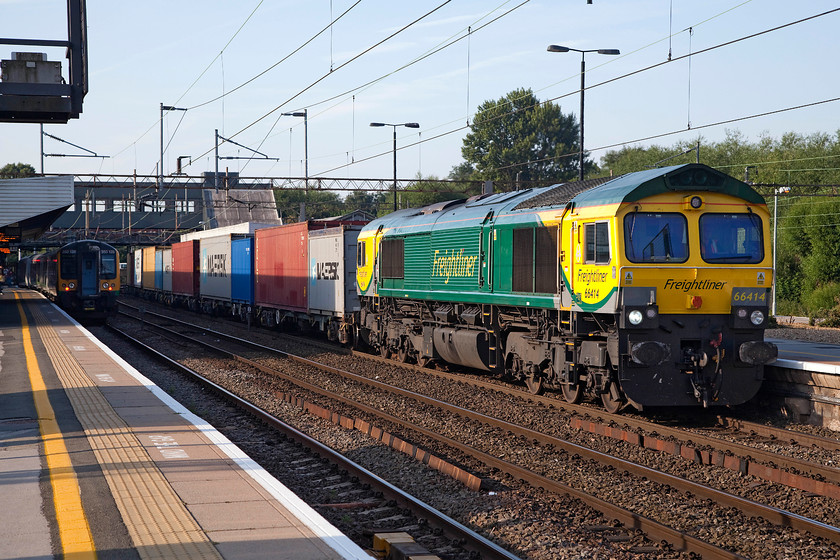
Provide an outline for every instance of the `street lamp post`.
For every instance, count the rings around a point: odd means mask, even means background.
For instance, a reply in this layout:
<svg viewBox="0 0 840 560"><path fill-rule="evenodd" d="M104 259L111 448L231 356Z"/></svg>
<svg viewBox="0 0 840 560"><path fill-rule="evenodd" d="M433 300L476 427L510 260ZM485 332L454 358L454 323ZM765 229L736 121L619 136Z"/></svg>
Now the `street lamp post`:
<svg viewBox="0 0 840 560"><path fill-rule="evenodd" d="M307 109L303 109L303 111L295 112L291 112L281 113L285 116L302 117L304 118L305 147L305 180L307 188L308 186L308 116Z"/></svg>
<svg viewBox="0 0 840 560"><path fill-rule="evenodd" d="M164 173L163 165L164 159L163 160L164 152L164 111L187 111L187 108L180 108L172 106L167 106L162 103L161 102L160 107L161 116L160 121L160 160L158 177L159 175L159 187L162 186Z"/></svg>
<svg viewBox="0 0 840 560"><path fill-rule="evenodd" d="M580 74L581 78L580 93L580 125L579 180L584 180L584 102L585 80L585 53L594 52L605 55L620 55L619 49L597 49L583 50L566 47L558 45L548 45L547 52L558 52L562 53L572 51L581 53L581 70Z"/></svg>
<svg viewBox="0 0 840 560"><path fill-rule="evenodd" d="M393 130L393 208L395 212L397 209L397 140L396 127L403 126L407 128L419 128L420 124L411 122L394 124L378 122L369 123L371 127L378 127L391 126Z"/></svg>

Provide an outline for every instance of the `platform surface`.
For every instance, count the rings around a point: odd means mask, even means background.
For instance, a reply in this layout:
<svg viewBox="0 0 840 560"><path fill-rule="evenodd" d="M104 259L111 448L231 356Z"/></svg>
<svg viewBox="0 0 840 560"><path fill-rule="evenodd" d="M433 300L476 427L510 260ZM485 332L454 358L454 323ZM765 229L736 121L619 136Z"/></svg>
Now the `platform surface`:
<svg viewBox="0 0 840 560"><path fill-rule="evenodd" d="M6 289L0 299L0 497L4 520L0 525L0 558L40 559L64 555L69 558L198 558L236 560L271 559L366 559L371 557L277 481L216 430L181 406L39 294L28 290Z"/></svg>

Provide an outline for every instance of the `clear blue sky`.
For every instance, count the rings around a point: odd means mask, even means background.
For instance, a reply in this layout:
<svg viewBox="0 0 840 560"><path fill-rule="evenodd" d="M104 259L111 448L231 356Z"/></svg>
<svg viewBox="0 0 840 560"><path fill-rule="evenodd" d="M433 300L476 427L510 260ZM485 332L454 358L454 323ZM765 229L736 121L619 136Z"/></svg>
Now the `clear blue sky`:
<svg viewBox="0 0 840 560"><path fill-rule="evenodd" d="M565 113L579 114L579 53L547 53L549 43L581 49L620 48L621 57L587 54L587 87L667 61L669 51L674 59L837 8L837 2L825 0L595 0L588 6L585 0L443 0L427 1L357 0L129 1L87 0L90 88L81 118L64 125L45 125L46 132L111 157L107 160L47 157L46 173L154 174L160 151L159 103L191 108L186 113L172 112L164 120L166 141L165 172L174 172L177 155L193 156L190 175L213 169L213 131L282 161L224 161L220 164L248 176L302 176L304 171L304 119L278 115L285 111L309 110L309 176L348 177L390 177L392 173L392 129L368 127L371 121L420 123L420 130L398 128L399 164L399 178L444 176L462 160L460 151L468 120L482 101L500 98L515 88L531 87L540 100L556 99ZM728 130L738 130L753 142L765 134L777 138L786 132L835 134L840 128L840 101L709 128L705 125L840 97L837 63L840 11L677 61L586 90L586 148L599 160L608 145L673 144L680 140L721 140ZM0 37L66 39L65 0L0 0ZM38 124L0 124L0 164L23 161L41 169ZM45 138L46 153L82 153L69 146ZM406 68L400 68L464 34L469 26L474 33ZM54 60L65 60L62 49L37 48ZM248 155L245 150L225 144L220 155ZM0 45L0 59L22 48ZM230 91L272 66L265 74L235 92ZM677 131L683 131L647 142L638 140ZM330 30L317 34L346 11Z"/></svg>

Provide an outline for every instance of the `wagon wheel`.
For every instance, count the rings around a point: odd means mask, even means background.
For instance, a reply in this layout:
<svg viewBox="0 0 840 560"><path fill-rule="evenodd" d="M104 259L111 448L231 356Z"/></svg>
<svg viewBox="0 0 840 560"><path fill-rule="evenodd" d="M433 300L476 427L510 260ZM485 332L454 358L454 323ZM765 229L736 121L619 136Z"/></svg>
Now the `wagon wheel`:
<svg viewBox="0 0 840 560"><path fill-rule="evenodd" d="M581 402L583 396L584 388L580 383L563 383L561 386L563 395L566 401L571 404L577 404Z"/></svg>
<svg viewBox="0 0 840 560"><path fill-rule="evenodd" d="M428 367L431 363L433 358L429 357L425 357L417 355L417 364L418 366L423 368Z"/></svg>
<svg viewBox="0 0 840 560"><path fill-rule="evenodd" d="M525 383L528 390L531 394L536 395L542 394L544 388L543 385L543 378L538 375L534 374L529 374L525 379Z"/></svg>
<svg viewBox="0 0 840 560"><path fill-rule="evenodd" d="M626 403L623 396L616 383L611 382L607 391L601 394L602 402L607 412L614 414L620 411L620 410Z"/></svg>
<svg viewBox="0 0 840 560"><path fill-rule="evenodd" d="M386 340L379 347L379 351L382 358L389 359L391 356L391 352Z"/></svg>

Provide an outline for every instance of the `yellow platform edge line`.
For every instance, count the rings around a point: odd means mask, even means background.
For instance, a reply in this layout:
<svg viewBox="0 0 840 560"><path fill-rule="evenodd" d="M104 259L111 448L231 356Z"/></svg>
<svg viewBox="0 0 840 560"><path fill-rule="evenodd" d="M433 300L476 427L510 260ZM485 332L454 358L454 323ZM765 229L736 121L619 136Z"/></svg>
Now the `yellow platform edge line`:
<svg viewBox="0 0 840 560"><path fill-rule="evenodd" d="M96 549L86 515L82 505L80 488L59 426L49 399L47 389L39 366L32 342L29 327L19 294L15 293L19 313L21 320L22 336L26 362L40 429L52 489L58 529L64 555L79 560L96 558Z"/></svg>

